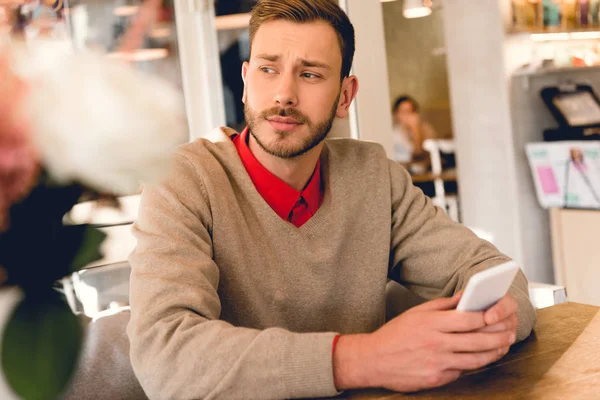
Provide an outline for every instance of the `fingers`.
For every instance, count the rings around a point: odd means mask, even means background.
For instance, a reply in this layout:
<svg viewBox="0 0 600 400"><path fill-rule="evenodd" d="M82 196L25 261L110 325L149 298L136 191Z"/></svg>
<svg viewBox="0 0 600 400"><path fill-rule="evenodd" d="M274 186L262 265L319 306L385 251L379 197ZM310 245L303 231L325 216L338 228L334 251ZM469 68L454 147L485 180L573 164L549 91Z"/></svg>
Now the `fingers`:
<svg viewBox="0 0 600 400"><path fill-rule="evenodd" d="M497 323L493 325L489 325L481 329L477 330L477 332L486 333L490 333L508 331L512 331L516 332L517 326L517 317L515 313L508 318Z"/></svg>
<svg viewBox="0 0 600 400"><path fill-rule="evenodd" d="M440 298L429 301L422 304L418 306L412 308L412 310L419 311L436 311L451 310L457 307L461 294L463 293L461 292L452 297L448 298Z"/></svg>
<svg viewBox="0 0 600 400"><path fill-rule="evenodd" d="M502 331L504 332L492 333L472 333L450 334L445 335L442 343L446 349L452 352L484 352L508 347L514 343L516 339L515 332L509 331Z"/></svg>
<svg viewBox="0 0 600 400"><path fill-rule="evenodd" d="M458 379L461 374L461 370L445 370L433 375L428 379L426 388L433 388L443 386L452 382Z"/></svg>
<svg viewBox="0 0 600 400"><path fill-rule="evenodd" d="M498 349L499 359L503 357L509 352L510 348L510 346L508 346Z"/></svg>
<svg viewBox="0 0 600 400"><path fill-rule="evenodd" d="M483 328L486 326L483 312L460 312L452 310L448 311L441 311L435 314L434 326L438 331L446 333L453 333L458 332L458 333L475 331Z"/></svg>
<svg viewBox="0 0 600 400"><path fill-rule="evenodd" d="M445 356L445 360L448 369L469 370L473 370L481 368L498 360L505 355L507 350L505 346L504 348L502 348L476 353L456 353Z"/></svg>
<svg viewBox="0 0 600 400"><path fill-rule="evenodd" d="M509 293L502 298L502 299L489 309L485 313L485 321L487 325L493 325L500 321L504 320L517 312L518 306L517 300Z"/></svg>

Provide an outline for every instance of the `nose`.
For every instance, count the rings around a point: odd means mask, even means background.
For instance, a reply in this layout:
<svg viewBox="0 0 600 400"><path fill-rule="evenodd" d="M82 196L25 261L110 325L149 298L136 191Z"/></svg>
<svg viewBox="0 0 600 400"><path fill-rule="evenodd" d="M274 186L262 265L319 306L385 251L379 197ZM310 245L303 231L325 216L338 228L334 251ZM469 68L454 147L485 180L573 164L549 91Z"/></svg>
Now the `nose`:
<svg viewBox="0 0 600 400"><path fill-rule="evenodd" d="M281 74L279 84L276 91L274 99L276 105L282 108L294 107L298 104L297 87L295 77L290 72L285 74Z"/></svg>

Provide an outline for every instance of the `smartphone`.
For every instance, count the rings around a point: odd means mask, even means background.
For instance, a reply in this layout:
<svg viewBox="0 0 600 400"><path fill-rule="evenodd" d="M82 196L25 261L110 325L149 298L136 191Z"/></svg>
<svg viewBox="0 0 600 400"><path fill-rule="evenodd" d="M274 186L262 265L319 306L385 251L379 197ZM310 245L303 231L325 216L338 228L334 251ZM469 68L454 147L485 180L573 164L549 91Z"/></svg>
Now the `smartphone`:
<svg viewBox="0 0 600 400"><path fill-rule="evenodd" d="M480 272L472 276L469 280L457 308L460 311L484 311L491 307L506 295L519 269L518 265L515 261L511 261Z"/></svg>

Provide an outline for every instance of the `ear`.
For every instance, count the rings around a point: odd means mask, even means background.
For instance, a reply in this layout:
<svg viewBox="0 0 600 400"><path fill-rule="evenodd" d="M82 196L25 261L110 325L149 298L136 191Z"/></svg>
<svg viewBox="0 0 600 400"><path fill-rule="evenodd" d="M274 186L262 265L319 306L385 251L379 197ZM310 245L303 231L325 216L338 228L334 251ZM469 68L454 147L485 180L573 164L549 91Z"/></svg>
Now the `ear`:
<svg viewBox="0 0 600 400"><path fill-rule="evenodd" d="M247 75L249 67L249 63L245 61L242 65L242 79L244 83L244 88L243 92L242 101L245 105L246 102L247 96Z"/></svg>
<svg viewBox="0 0 600 400"><path fill-rule="evenodd" d="M336 113L336 117L341 118L346 118L349 113L349 108L352 102L356 96L358 91L359 85L357 76L352 75L352 76L347 77L342 81L340 97L338 107Z"/></svg>

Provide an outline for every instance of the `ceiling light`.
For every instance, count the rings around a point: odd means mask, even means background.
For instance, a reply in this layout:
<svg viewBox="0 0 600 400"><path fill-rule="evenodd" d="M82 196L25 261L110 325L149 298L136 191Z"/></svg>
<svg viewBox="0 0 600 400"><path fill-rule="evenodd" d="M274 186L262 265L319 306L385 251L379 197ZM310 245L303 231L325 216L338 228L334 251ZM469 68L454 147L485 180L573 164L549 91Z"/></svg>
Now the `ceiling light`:
<svg viewBox="0 0 600 400"><path fill-rule="evenodd" d="M430 15L432 12L431 5L432 7L432 0L404 0L403 9L403 13L404 17L409 19L416 18L424 17Z"/></svg>

